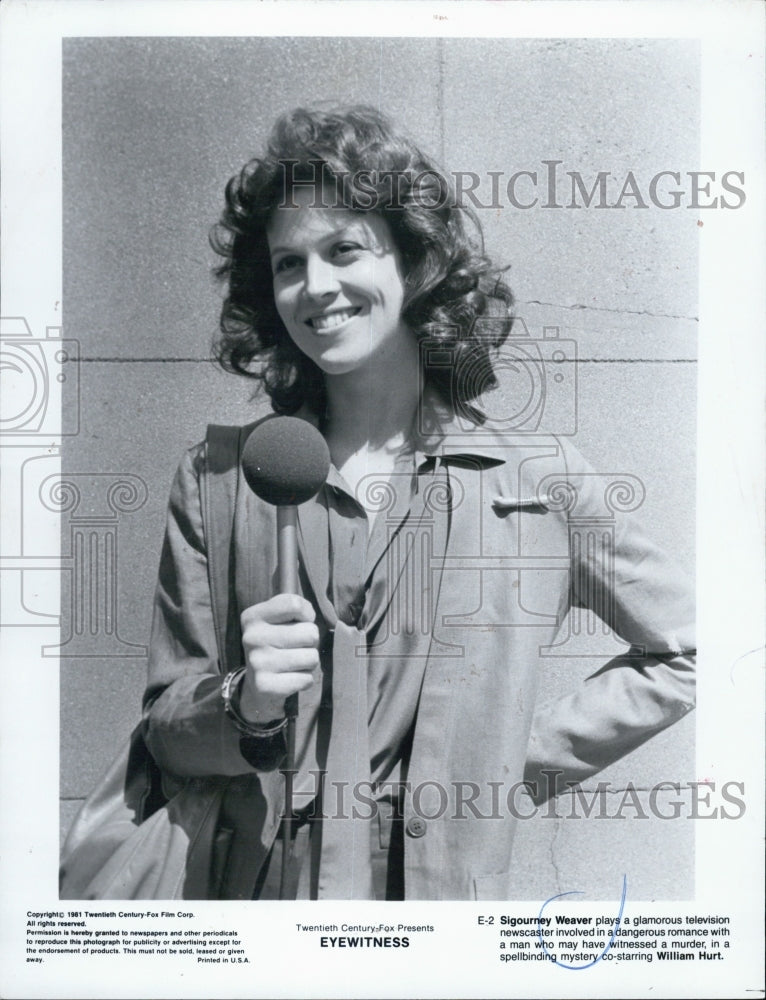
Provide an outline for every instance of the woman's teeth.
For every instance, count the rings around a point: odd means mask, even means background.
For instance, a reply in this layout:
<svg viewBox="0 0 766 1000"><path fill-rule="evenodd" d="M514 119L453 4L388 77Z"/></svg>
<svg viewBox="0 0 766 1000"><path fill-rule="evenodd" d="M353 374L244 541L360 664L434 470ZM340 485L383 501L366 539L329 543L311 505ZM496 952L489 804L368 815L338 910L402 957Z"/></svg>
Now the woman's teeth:
<svg viewBox="0 0 766 1000"><path fill-rule="evenodd" d="M360 309L356 308L335 311L314 317L308 321L310 326L318 332L325 332L334 329L347 321L358 313Z"/></svg>

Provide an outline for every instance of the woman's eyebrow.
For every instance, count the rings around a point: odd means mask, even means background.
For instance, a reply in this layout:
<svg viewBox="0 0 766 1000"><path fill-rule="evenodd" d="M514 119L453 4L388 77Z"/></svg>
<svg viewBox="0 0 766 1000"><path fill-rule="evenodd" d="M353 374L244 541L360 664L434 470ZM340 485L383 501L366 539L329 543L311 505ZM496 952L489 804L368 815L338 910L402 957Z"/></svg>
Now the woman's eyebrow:
<svg viewBox="0 0 766 1000"><path fill-rule="evenodd" d="M372 235L363 223L354 219L321 237L317 242L321 246L330 243L351 233L365 235L369 240L373 241ZM270 254L272 257L281 253L293 253L300 252L302 248L294 246L280 244L270 248Z"/></svg>
<svg viewBox="0 0 766 1000"><path fill-rule="evenodd" d="M287 246L280 245L269 248L270 256L274 256L281 253L289 253L294 252L294 249Z"/></svg>

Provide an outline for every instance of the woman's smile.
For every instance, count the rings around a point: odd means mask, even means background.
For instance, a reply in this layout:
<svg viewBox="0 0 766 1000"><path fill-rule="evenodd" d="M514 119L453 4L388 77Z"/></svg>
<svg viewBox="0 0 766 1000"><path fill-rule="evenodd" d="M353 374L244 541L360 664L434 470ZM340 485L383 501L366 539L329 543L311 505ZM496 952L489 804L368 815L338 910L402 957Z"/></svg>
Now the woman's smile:
<svg viewBox="0 0 766 1000"><path fill-rule="evenodd" d="M335 332L341 327L345 325L347 321L356 316L362 311L360 307L353 308L343 308L320 313L308 319L307 324L317 333L322 333Z"/></svg>

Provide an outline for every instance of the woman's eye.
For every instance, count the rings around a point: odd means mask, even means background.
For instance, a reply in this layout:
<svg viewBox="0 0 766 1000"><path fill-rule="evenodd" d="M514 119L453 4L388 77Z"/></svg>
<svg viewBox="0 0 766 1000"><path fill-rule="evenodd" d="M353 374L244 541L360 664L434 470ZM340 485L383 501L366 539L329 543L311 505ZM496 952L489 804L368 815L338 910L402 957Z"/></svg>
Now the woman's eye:
<svg viewBox="0 0 766 1000"><path fill-rule="evenodd" d="M282 257L278 260L274 268L274 273L277 274L288 272L294 269L300 265L300 258L294 255L290 255Z"/></svg>
<svg viewBox="0 0 766 1000"><path fill-rule="evenodd" d="M363 248L357 243L349 241L344 241L336 245L333 250L335 256L346 256L355 253Z"/></svg>

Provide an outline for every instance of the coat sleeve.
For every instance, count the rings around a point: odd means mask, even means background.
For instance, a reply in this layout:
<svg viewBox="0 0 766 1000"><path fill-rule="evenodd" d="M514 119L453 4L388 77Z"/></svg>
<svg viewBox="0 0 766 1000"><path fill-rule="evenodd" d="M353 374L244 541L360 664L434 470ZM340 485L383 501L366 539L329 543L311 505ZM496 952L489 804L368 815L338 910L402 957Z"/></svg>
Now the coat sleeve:
<svg viewBox="0 0 766 1000"><path fill-rule="evenodd" d="M147 745L160 768L179 776L240 775L257 770L244 758L238 731L223 710L220 675L209 583L200 496L200 475L204 459L203 445L188 451L179 467L172 486L155 599L148 668L148 682L144 697L144 732ZM278 748L269 740L261 740L263 755L261 770L272 770L276 765Z"/></svg>
<svg viewBox="0 0 766 1000"><path fill-rule="evenodd" d="M691 582L644 533L635 514L617 514L614 523L613 559L602 558L597 546L571 544L571 605L596 612L630 647L624 654L614 657L584 681L574 693L538 708L533 721L525 775L538 802L572 784L577 784L628 753L687 714L695 704L694 591ZM563 445L567 463L567 477L576 505L574 512L583 522L603 516L604 477L596 476L571 445Z"/></svg>

